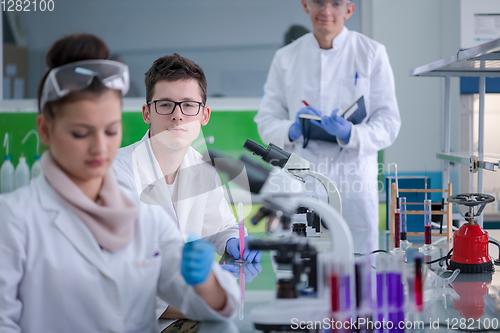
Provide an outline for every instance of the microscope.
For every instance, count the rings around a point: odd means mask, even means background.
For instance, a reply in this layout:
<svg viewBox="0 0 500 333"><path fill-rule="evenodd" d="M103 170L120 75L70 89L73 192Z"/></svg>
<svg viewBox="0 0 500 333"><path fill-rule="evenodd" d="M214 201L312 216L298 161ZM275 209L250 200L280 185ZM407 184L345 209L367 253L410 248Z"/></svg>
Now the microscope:
<svg viewBox="0 0 500 333"><path fill-rule="evenodd" d="M304 183L286 170L275 167L270 170L244 157L239 160L227 158L220 153L211 151L210 157L215 168L225 173L236 183L245 181L240 175L246 173L248 180L240 185L261 196L263 205L252 219L252 223L256 224L265 218L267 232L272 235L291 228L291 218L301 206L320 215L325 226L324 232L329 234L330 247L328 251L319 254L309 242L310 237L301 237L290 232L284 237L272 237L268 239L253 240L248 243L249 249L270 250L275 254L274 259L278 264L289 265L289 273L287 277L277 275L277 297L267 305L254 309L249 316L256 329L266 332L275 331L290 331L293 321L320 321L329 317L331 309L330 298L330 289L326 277L328 266L332 261L344 262L349 278L344 290L355 300L354 275L354 260L353 239L349 228L339 212L326 203L311 197L304 196ZM303 276L307 275L307 283L305 286Z"/></svg>
<svg viewBox="0 0 500 333"><path fill-rule="evenodd" d="M292 263L292 279L278 279L277 283L278 289L276 299L266 306L254 310L251 314L251 319L256 329L265 331L289 329L293 319L300 321L320 321L329 316L330 306L329 289L325 282L325 268L327 263L332 260L339 259L346 261L353 272L354 262L354 255L352 235L345 221L339 213L329 205L314 198L304 196L302 190L297 190L292 193L277 189L275 185L289 182L302 185L303 183L283 170L273 168L260 192L263 198L261 208L253 218L251 223L256 224L261 220L267 218L266 230L271 234L280 227L284 229L290 228L291 216L295 214L298 208L303 207L314 211L323 217L322 221L327 227L331 243L329 251L312 255L314 249L308 243L309 238L300 237L293 234L289 237L251 241L248 245L250 249L277 250L276 261ZM310 288L316 291L310 294L300 295L300 276L304 273L308 274ZM354 295L354 279L350 278L350 295ZM289 187L299 189L299 185Z"/></svg>
<svg viewBox="0 0 500 333"><path fill-rule="evenodd" d="M308 176L312 177L319 181L325 189L327 194L328 204L342 215L342 206L340 194L334 183L324 175L310 169L310 162L293 153L290 153L271 143L267 148L248 138L244 144L244 148L256 155L261 157L263 161L273 166L277 166L287 171L298 178L303 181ZM320 216L313 211L304 207L298 207L296 214L306 214L307 227L305 223L294 223L293 228L293 232L310 237L317 248L319 252L327 251L330 243L329 234L326 230L327 226L322 221Z"/></svg>

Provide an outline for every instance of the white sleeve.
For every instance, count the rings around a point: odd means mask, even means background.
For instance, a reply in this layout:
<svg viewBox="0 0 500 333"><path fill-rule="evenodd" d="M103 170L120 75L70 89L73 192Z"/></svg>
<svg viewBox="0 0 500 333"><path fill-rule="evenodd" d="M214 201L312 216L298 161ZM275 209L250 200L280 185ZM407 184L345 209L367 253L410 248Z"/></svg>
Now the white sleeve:
<svg viewBox="0 0 500 333"><path fill-rule="evenodd" d="M289 143L289 129L296 119L289 119L289 112L286 101L285 86L283 78L284 73L280 63L279 53L277 53L274 58L271 65L266 83L264 87L264 95L261 101L258 112L254 119L257 125L260 137L265 144L271 143L283 148L285 143Z"/></svg>
<svg viewBox="0 0 500 333"><path fill-rule="evenodd" d="M239 238L239 232L238 225L234 216L224 195L223 187L219 186L208 193L205 210L203 228L209 230L217 230L217 233L205 237L205 240L214 244L217 253L220 255L224 254L227 240L233 237ZM207 234L207 232L203 232L202 234Z"/></svg>
<svg viewBox="0 0 500 333"><path fill-rule="evenodd" d="M348 144L338 139L339 145L343 148L357 150L358 155L370 154L388 147L394 142L397 137L401 125L401 121L395 93L395 87L393 74L385 47L381 45L377 48L372 67L370 78L370 93L368 97L370 100L370 107L372 111L366 122L352 126L351 138Z"/></svg>
<svg viewBox="0 0 500 333"><path fill-rule="evenodd" d="M193 320L221 320L231 316L236 312L239 296L239 290L231 274L222 270L218 264L214 262L212 265L212 271L220 284L225 291L227 296L227 300L226 307L220 311L216 311L209 306L194 290L191 286L187 285L180 271L184 242L180 232L174 224L162 223L163 226L160 239L162 252L162 266L158 286L158 295L167 302L177 309L187 317Z"/></svg>
<svg viewBox="0 0 500 333"><path fill-rule="evenodd" d="M25 237L26 233L23 227L23 221L15 217L6 202L0 198L0 264L0 331L5 333L16 332L22 332L18 324L20 320L23 306L18 297L19 287L24 275L24 267L26 260L26 253L25 249L26 239Z"/></svg>

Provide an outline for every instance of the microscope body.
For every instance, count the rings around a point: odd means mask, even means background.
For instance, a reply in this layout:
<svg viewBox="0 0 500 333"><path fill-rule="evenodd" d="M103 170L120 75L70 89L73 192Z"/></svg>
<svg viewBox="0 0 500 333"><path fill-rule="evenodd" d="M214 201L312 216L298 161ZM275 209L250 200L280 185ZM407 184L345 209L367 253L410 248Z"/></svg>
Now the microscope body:
<svg viewBox="0 0 500 333"><path fill-rule="evenodd" d="M257 224L260 220L267 218L266 229L270 235L277 233L282 229L286 230L292 227L291 218L296 212L299 207L304 207L313 211L323 217L323 223L328 227L324 230L329 233L330 250L319 254L311 243L311 238L298 236L291 233L287 236L262 240L256 240L249 242L249 249L271 250L276 254L273 258L277 264L290 265L292 273L292 278L281 280L277 272L279 291L275 300L268 306L254 310L251 315L251 319L257 329L290 323L292 318L308 321L313 320L321 320L329 315L329 287L325 283L325 266L332 260L340 260L346 263L350 269L352 277L354 273L354 255L352 235L345 221L339 213L329 205L314 198L304 196L302 182L283 170L275 167L271 172L260 192L262 196L262 207L252 220L252 224ZM310 293L304 295L301 283L301 278L305 273L308 278L308 289ZM354 296L354 278L350 278L350 294Z"/></svg>
<svg viewBox="0 0 500 333"><path fill-rule="evenodd" d="M248 139L243 147L256 155L261 156L264 161L274 166L280 167L298 178L302 181L309 176L314 178L320 182L326 191L328 204L342 215L342 204L340 194L336 186L329 178L322 174L311 170L309 161L293 153L289 153L272 143L266 148L252 140ZM304 233L306 237L310 237L319 252L324 252L329 250L330 244L330 234L327 230L327 226L323 223L320 215L315 213L314 210L303 207L299 207L297 213L298 215L292 218L296 224L295 230L300 234Z"/></svg>

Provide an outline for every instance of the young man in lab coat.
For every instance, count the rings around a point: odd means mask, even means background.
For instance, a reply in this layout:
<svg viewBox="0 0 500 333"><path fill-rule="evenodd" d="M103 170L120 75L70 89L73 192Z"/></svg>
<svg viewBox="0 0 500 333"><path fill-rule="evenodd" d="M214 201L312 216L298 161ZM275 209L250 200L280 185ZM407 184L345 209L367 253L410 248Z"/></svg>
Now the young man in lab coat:
<svg viewBox="0 0 500 333"><path fill-rule="evenodd" d="M300 0L304 11L309 16L314 30L277 51L270 68L260 107L255 119L262 140L267 143L271 142L310 161L317 171L326 175L337 185L342 198L342 211L353 235L355 251L365 253L378 248L378 215L377 152L391 145L397 137L401 122L395 94L394 79L385 46L345 27L343 22L350 18L356 8L349 0ZM300 114L311 114L323 117L319 126L337 138L338 143L310 140L306 149L302 148L302 134L298 118ZM363 95L367 114L362 123L355 125L337 115L338 109L343 110ZM324 191L315 184L307 185L321 197ZM311 106L304 107L303 100Z"/></svg>
<svg viewBox="0 0 500 333"><path fill-rule="evenodd" d="M186 241L191 233L214 244L217 252L221 255L227 252L235 258L239 258L239 231L238 226L226 200L217 174L213 166L204 162L201 155L190 145L199 135L201 127L208 123L210 116L210 108L206 106L207 90L206 78L201 67L190 60L175 54L157 59L146 74L146 103L142 108L143 119L151 127L140 141L120 149L113 164L116 177L121 185L137 192L142 202L160 206L177 223ZM243 258L250 262L259 262L262 252L245 250ZM169 306L162 317L167 318L180 318L184 316ZM257 269L261 268L259 263Z"/></svg>

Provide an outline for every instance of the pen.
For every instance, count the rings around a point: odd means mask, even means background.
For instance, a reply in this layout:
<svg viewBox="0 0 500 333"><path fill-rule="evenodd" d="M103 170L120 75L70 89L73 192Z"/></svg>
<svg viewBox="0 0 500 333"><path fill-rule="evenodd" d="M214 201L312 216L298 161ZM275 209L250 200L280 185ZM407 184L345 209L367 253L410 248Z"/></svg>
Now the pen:
<svg viewBox="0 0 500 333"><path fill-rule="evenodd" d="M357 71L355 74L355 87L357 85L358 73Z"/></svg>
<svg viewBox="0 0 500 333"><path fill-rule="evenodd" d="M311 106L304 100L302 100L302 103L306 106Z"/></svg>

